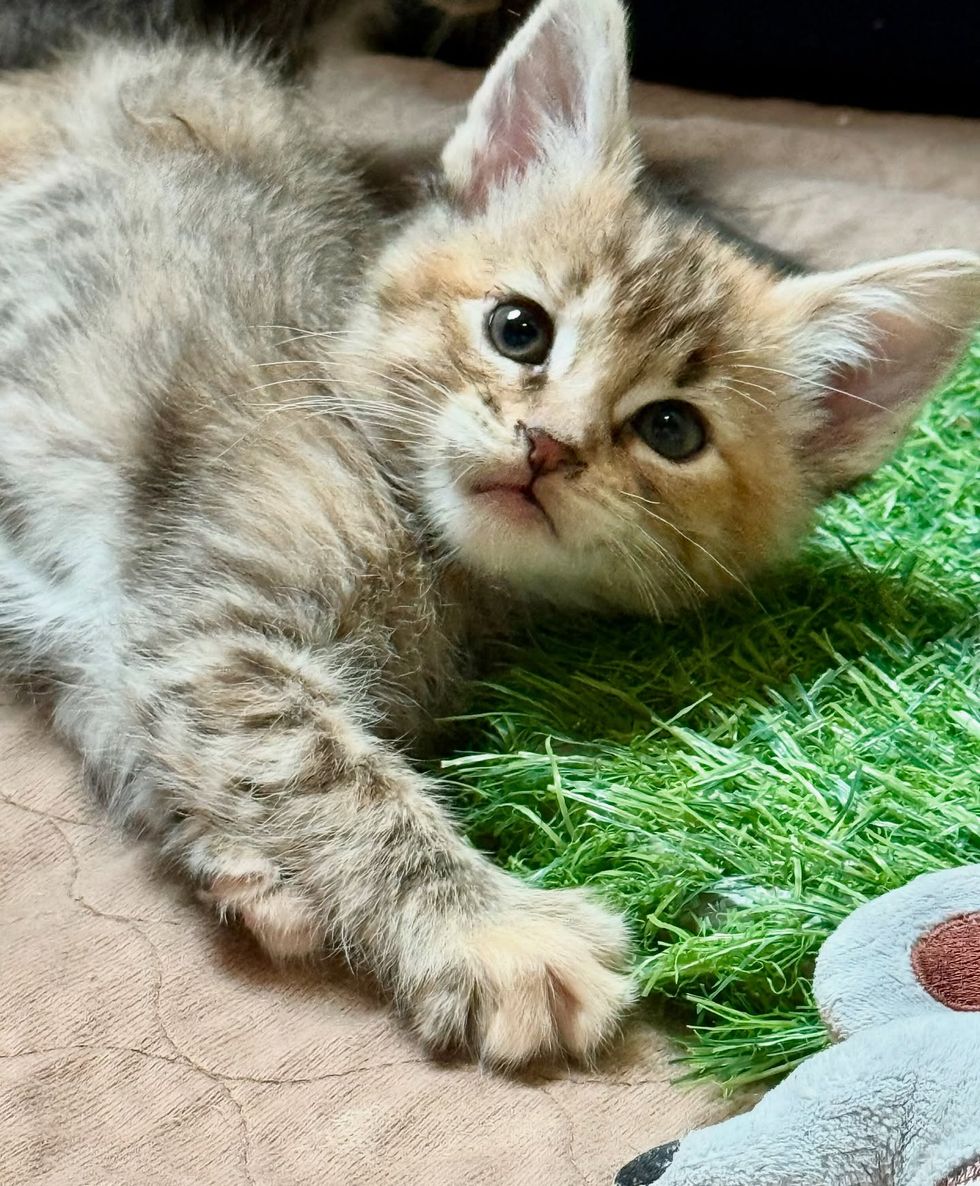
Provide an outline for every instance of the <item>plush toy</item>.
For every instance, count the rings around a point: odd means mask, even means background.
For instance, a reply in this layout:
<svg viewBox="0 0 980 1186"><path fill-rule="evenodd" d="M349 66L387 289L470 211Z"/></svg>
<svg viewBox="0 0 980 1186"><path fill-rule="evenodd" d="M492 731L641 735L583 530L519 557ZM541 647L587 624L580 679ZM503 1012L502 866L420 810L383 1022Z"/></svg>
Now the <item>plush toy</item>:
<svg viewBox="0 0 980 1186"><path fill-rule="evenodd" d="M857 909L823 945L815 968L814 995L834 1046L806 1061L749 1112L644 1154L619 1171L615 1186L620 1186L801 1186L957 1186L980 1181L980 865L926 875Z"/></svg>

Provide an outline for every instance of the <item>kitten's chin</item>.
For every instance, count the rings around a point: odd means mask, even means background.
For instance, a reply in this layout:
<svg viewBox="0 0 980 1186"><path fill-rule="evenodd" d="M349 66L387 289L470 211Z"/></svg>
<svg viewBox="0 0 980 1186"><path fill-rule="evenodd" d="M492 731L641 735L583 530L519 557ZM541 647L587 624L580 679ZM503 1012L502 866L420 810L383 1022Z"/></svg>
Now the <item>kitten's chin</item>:
<svg viewBox="0 0 980 1186"><path fill-rule="evenodd" d="M588 579L589 564L578 550L565 546L549 512L537 499L512 486L493 486L462 491L452 483L430 498L429 512L457 560L470 571L495 582L501 582L523 596L574 609L602 609L604 600Z"/></svg>

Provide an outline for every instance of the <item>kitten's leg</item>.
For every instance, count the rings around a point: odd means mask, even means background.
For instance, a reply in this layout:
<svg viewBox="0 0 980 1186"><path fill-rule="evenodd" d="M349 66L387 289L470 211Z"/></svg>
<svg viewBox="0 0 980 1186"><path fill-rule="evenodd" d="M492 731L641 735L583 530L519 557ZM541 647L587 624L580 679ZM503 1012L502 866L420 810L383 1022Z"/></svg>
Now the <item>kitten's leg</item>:
<svg viewBox="0 0 980 1186"><path fill-rule="evenodd" d="M620 973L627 942L623 923L579 891L543 891L530 888L497 869L461 838L427 782L392 749L370 735L336 659L278 639L233 633L195 638L137 671L143 691L140 729L146 753L125 797L135 811L164 831L166 850L198 883L219 912L240 918L273 955L298 955L321 946L337 948L381 978L423 1042L430 1048L468 1047L490 1063L512 1065L558 1050L586 1056L611 1034L631 997L630 981Z"/></svg>

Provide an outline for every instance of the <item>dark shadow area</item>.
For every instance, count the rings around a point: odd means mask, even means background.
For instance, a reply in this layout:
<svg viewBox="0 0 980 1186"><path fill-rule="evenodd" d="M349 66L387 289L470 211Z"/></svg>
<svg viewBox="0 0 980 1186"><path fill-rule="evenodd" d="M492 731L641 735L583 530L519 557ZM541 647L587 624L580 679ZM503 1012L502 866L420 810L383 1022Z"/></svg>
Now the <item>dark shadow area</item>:
<svg viewBox="0 0 980 1186"><path fill-rule="evenodd" d="M637 79L742 96L781 97L886 110L967 115L980 115L980 90L976 85L976 64L980 56L980 16L976 7L965 0L944 0L925 6L912 0L830 0L818 5L789 5L768 0L736 5L722 0L666 0L627 0L632 34L632 72ZM412 0L396 0L397 8L412 19L401 21L382 41L386 50L420 56L434 56L461 66L484 66L533 6L532 0L502 0L489 12L467 21L448 21L435 7L421 8Z"/></svg>
<svg viewBox="0 0 980 1186"><path fill-rule="evenodd" d="M768 0L738 5L719 0L626 1L631 25L632 67L636 79L744 96L782 97L887 110L980 115L980 92L975 79L980 50L980 15L966 0L938 0L926 6L913 0L828 0L818 5L787 5ZM458 66L485 67L533 7L533 0L491 0L470 7L441 0L279 0L15 0L5 0L0 9L0 68L36 66L77 43L79 33L112 33L143 39L174 35L221 40L242 39L290 71L308 61L321 23L338 15L354 18L376 49L409 56L434 57Z"/></svg>
<svg viewBox="0 0 980 1186"><path fill-rule="evenodd" d="M699 608L677 621L662 624L632 619L594 620L558 617L539 623L525 640L503 644L495 651L487 677L473 688L466 719L451 724L442 744L471 750L482 723L471 716L509 710L518 715L539 705L535 688L568 689L557 717L548 721L554 733L583 742L594 741L598 722L604 738L623 740L650 730L652 720L667 719L703 696L705 704L684 716L687 728L707 726L709 716L748 700L767 701L772 690L807 685L826 669L894 645L922 649L951 634L976 630L976 607L907 576L872 569L846 559L832 558L820 567L801 564L758 585L753 593ZM592 681L597 677L618 693L604 707Z"/></svg>

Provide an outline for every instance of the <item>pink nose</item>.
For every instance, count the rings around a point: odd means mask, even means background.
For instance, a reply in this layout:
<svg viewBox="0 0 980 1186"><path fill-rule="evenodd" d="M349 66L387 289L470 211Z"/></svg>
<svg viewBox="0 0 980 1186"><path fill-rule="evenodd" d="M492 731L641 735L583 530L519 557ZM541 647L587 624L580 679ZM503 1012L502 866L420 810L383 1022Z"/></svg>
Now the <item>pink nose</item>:
<svg viewBox="0 0 980 1186"><path fill-rule="evenodd" d="M572 447L558 440L543 429L522 427L529 444L528 460L536 476L553 472L561 468L575 467L579 465L577 454Z"/></svg>

